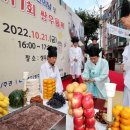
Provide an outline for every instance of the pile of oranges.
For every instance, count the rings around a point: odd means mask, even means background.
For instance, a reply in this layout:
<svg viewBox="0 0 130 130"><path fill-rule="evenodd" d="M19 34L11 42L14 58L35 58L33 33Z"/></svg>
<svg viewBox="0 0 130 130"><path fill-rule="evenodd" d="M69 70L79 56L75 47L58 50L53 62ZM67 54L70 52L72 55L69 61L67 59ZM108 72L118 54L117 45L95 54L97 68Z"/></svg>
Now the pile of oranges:
<svg viewBox="0 0 130 130"><path fill-rule="evenodd" d="M113 110L112 108L112 113L115 119L115 120L112 125L111 129L114 130L130 130L130 108L128 107L124 107L120 105L115 105L117 106L114 106Z"/></svg>
<svg viewBox="0 0 130 130"><path fill-rule="evenodd" d="M53 95L56 91L56 80L51 78L47 79L44 79L43 82L43 97L44 99L48 99L52 98Z"/></svg>

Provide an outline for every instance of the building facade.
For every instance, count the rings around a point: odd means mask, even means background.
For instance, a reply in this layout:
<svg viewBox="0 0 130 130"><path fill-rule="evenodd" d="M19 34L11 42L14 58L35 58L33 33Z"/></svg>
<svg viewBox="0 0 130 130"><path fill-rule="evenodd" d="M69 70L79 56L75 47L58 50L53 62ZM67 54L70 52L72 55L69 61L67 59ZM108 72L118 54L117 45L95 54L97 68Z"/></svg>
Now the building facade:
<svg viewBox="0 0 130 130"><path fill-rule="evenodd" d="M109 59L110 58L115 58L117 62L122 62L122 53L124 49L124 48L126 45L126 38L120 37L113 35L107 33L107 26L106 28L107 23L111 24L118 27L123 28L123 24L122 26L120 19L121 9L121 5L123 0L112 0L111 4L110 4L109 8L104 11L104 14L102 27L103 37L102 37L103 47L107 49Z"/></svg>

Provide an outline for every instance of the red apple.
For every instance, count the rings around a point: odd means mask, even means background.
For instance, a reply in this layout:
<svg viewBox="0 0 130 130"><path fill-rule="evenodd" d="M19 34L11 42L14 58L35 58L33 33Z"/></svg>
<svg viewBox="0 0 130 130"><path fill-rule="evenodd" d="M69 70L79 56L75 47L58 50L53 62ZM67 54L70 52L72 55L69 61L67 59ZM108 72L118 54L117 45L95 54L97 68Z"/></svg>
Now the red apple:
<svg viewBox="0 0 130 130"><path fill-rule="evenodd" d="M89 98L83 98L82 103L82 104L85 109L89 109L95 106L94 105L93 99Z"/></svg>
<svg viewBox="0 0 130 130"><path fill-rule="evenodd" d="M78 108L82 106L82 94L78 92L77 92L73 94L73 97L71 103L72 101L72 108Z"/></svg>
<svg viewBox="0 0 130 130"><path fill-rule="evenodd" d="M82 93L78 92L74 92L73 95L75 97L82 98L83 97Z"/></svg>
<svg viewBox="0 0 130 130"><path fill-rule="evenodd" d="M95 113L93 106L92 108L88 109L84 109L84 114L86 118L90 118L94 117Z"/></svg>
<svg viewBox="0 0 130 130"><path fill-rule="evenodd" d="M96 128L94 127L92 128L87 128L84 130L96 130Z"/></svg>
<svg viewBox="0 0 130 130"><path fill-rule="evenodd" d="M74 125L74 130L85 130L85 126L83 125L80 127L75 127Z"/></svg>
<svg viewBox="0 0 130 130"><path fill-rule="evenodd" d="M93 94L91 93L85 93L83 96L83 98L87 98L85 97L89 98L92 98L93 100Z"/></svg>
<svg viewBox="0 0 130 130"><path fill-rule="evenodd" d="M82 107L78 108L73 109L73 116L78 118L82 116L83 115L83 111Z"/></svg>
<svg viewBox="0 0 130 130"><path fill-rule="evenodd" d="M78 118L76 117L74 117L73 120L74 126L79 127L81 127L84 123L84 117L82 116Z"/></svg>
<svg viewBox="0 0 130 130"><path fill-rule="evenodd" d="M88 129L89 128L93 128L95 125L95 118L94 117L92 118L87 119L86 117L85 123Z"/></svg>

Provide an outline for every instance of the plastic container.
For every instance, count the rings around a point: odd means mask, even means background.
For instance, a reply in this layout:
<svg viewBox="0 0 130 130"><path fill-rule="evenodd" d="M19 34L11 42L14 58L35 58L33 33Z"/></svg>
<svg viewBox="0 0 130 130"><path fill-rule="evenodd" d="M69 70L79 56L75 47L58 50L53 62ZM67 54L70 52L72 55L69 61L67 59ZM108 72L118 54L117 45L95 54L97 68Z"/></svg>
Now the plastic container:
<svg viewBox="0 0 130 130"><path fill-rule="evenodd" d="M114 97L115 96L116 86L118 84L112 83L105 83L106 89L107 97Z"/></svg>

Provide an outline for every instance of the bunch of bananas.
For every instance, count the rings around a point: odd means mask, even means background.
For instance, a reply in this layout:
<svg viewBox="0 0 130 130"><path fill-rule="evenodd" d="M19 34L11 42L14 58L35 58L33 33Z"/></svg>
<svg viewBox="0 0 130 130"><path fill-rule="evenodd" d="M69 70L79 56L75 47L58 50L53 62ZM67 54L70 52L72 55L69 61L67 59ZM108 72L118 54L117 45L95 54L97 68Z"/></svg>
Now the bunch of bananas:
<svg viewBox="0 0 130 130"><path fill-rule="evenodd" d="M1 91L0 94L0 118L8 114L9 113L8 109L9 101L8 97L6 97Z"/></svg>

